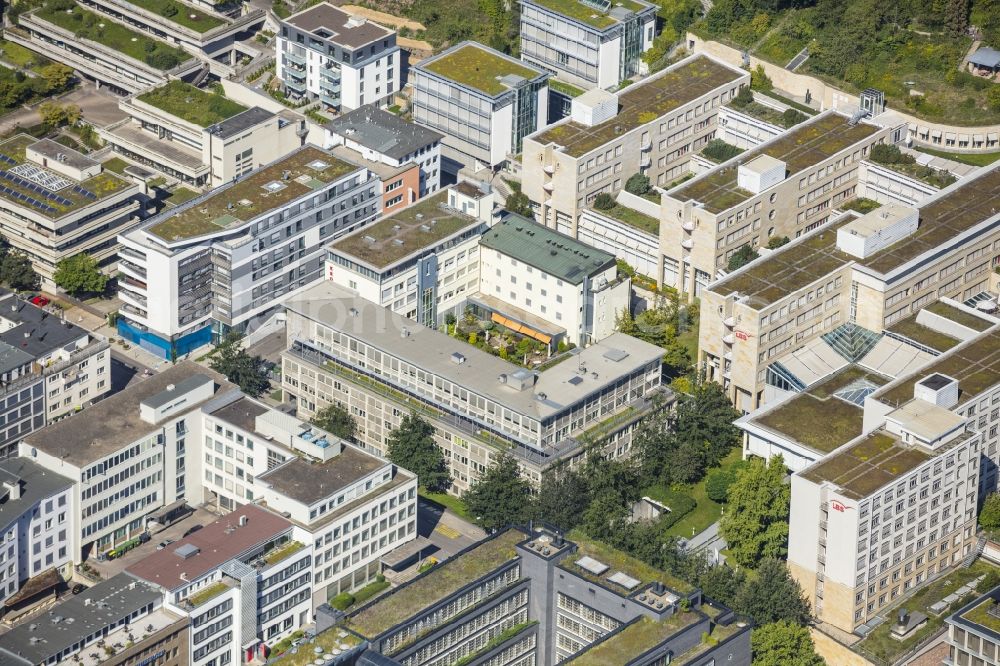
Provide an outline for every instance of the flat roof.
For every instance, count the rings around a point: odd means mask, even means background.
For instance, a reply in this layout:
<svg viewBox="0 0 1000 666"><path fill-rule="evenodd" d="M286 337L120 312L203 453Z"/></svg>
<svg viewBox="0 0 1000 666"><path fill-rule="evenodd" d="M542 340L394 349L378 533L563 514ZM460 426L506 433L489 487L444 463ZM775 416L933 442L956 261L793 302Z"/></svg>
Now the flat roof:
<svg viewBox="0 0 1000 666"><path fill-rule="evenodd" d="M112 172L105 170L95 176L79 181L68 176L51 171L26 158L26 149L30 146L45 151L49 145L43 142L39 147L39 140L26 134L19 134L0 143L0 197L14 205L45 216L50 219L59 219L65 215L78 213L80 209L91 206L108 197L135 186ZM61 152L69 154L70 149L64 147Z"/></svg>
<svg viewBox="0 0 1000 666"><path fill-rule="evenodd" d="M619 630L601 639L578 656L562 663L566 666L609 666L613 664L624 665L666 641L672 636L704 619L699 613L677 611L668 618L658 621L642 615Z"/></svg>
<svg viewBox="0 0 1000 666"><path fill-rule="evenodd" d="M686 594L694 590L694 586L665 571L652 566L604 543L591 538L580 530L576 528L567 534L565 538L577 546L576 552L562 560L558 566L614 590L623 595L627 595L643 586L656 582L662 583L675 593ZM608 579L620 572L639 581L640 585L629 590ZM577 563L585 558L590 558L609 567L598 576Z"/></svg>
<svg viewBox="0 0 1000 666"><path fill-rule="evenodd" d="M0 319L16 325L0 333L0 341L35 358L47 355L85 337L90 338L91 334L86 330L27 301L16 298L10 298L0 301Z"/></svg>
<svg viewBox="0 0 1000 666"><path fill-rule="evenodd" d="M169 385L176 385L192 375L202 374L212 377L216 384L216 393L237 388L220 375L192 361L183 361L98 402L84 410L27 435L23 440L25 444L78 467L82 467L114 453L123 447L161 429L162 425L149 423L139 418L139 409L142 402L166 390ZM203 403L194 403L187 406L186 412L196 409Z"/></svg>
<svg viewBox="0 0 1000 666"><path fill-rule="evenodd" d="M594 28L603 29L616 25L633 14L641 13L654 8L654 5L638 0L614 0L610 2L606 10L599 9L593 4L584 3L579 0L522 0L523 4L537 5L565 17Z"/></svg>
<svg viewBox="0 0 1000 666"><path fill-rule="evenodd" d="M944 301L939 300L927 305L923 309L938 315L978 332L982 332L992 327L993 322L979 315L973 307L971 312Z"/></svg>
<svg viewBox="0 0 1000 666"><path fill-rule="evenodd" d="M834 271L856 261L855 257L839 250L837 246L837 230L856 219L857 213L850 212L834 220L750 263L746 266L710 285L709 290L724 296L737 292L748 299L747 303L757 309L762 309L807 286L830 275Z"/></svg>
<svg viewBox="0 0 1000 666"><path fill-rule="evenodd" d="M919 311L895 323L885 330L907 338L938 352L944 352L959 344L960 340L917 322Z"/></svg>
<svg viewBox="0 0 1000 666"><path fill-rule="evenodd" d="M30 149L49 159L60 162L81 170L94 167L101 163L76 150L68 147L53 140L47 138L43 138L30 145Z"/></svg>
<svg viewBox="0 0 1000 666"><path fill-rule="evenodd" d="M286 308L360 339L381 350L529 417L541 419L558 414L594 394L616 384L623 375L632 373L660 359L663 354L662 348L621 333L615 333L575 354L573 359L555 365L539 373L534 387L518 390L499 381L500 376L529 371L439 331L425 327L328 281L322 281L285 301ZM459 354L465 361L456 364L452 354ZM580 366L586 368L586 373L579 373ZM400 335L405 328L407 336Z"/></svg>
<svg viewBox="0 0 1000 666"><path fill-rule="evenodd" d="M445 599L463 587L492 572L517 557L516 545L526 539L527 535L516 529L509 529L474 545L412 580L348 616L345 626L363 636L371 639L412 618L424 610Z"/></svg>
<svg viewBox="0 0 1000 666"><path fill-rule="evenodd" d="M201 127L208 127L247 111L247 107L217 92L200 89L191 84L178 79L174 79L163 85L138 94L135 99L152 106L168 114Z"/></svg>
<svg viewBox="0 0 1000 666"><path fill-rule="evenodd" d="M390 158L401 159L424 147L439 141L445 137L442 133L402 119L399 115L384 110L373 104L367 104L334 119L325 125L327 130Z"/></svg>
<svg viewBox="0 0 1000 666"><path fill-rule="evenodd" d="M0 485L0 526L6 526L21 516L26 508L73 485L73 481L54 472L24 457L19 457L0 461L0 482L16 484L20 487L20 498L12 499L8 490Z"/></svg>
<svg viewBox="0 0 1000 666"><path fill-rule="evenodd" d="M883 128L862 121L852 126L849 118L834 111L829 111L815 117L759 147L740 156L738 162L743 165L763 155L785 162L789 178L870 137ZM740 204L755 194L738 187L738 166L735 162L730 165L714 169L669 192L668 196L681 201L694 200L701 203L707 211L718 214Z"/></svg>
<svg viewBox="0 0 1000 666"><path fill-rule="evenodd" d="M1000 606L997 602L997 598L1000 593L1000 588L995 588L986 594L980 597L966 607L958 611L949 618L950 622L962 625L967 625L974 629L994 638L994 640L1000 639Z"/></svg>
<svg viewBox="0 0 1000 666"><path fill-rule="evenodd" d="M71 595L63 602L19 625L0 637L0 664L42 664L59 653L117 623L151 604L156 605L162 598L162 593L153 585L125 573L121 573L105 581L98 583L76 595ZM135 623L142 624L141 616ZM31 639L43 639L36 642Z"/></svg>
<svg viewBox="0 0 1000 666"><path fill-rule="evenodd" d="M1000 327L995 326L988 331L940 356L931 363L918 371L889 385L886 389L875 394L876 398L887 404L897 407L914 398L914 384L929 375L937 373L951 377L959 381L959 402L964 403L1000 383Z"/></svg>
<svg viewBox="0 0 1000 666"><path fill-rule="evenodd" d="M394 34L394 31L367 20L355 17L327 2L323 2L289 17L284 22L334 43L354 49Z"/></svg>
<svg viewBox="0 0 1000 666"><path fill-rule="evenodd" d="M801 476L817 484L828 482L838 487L843 495L855 500L862 500L933 457L934 453L923 447L904 444L898 437L880 429L866 435L856 442L800 472Z"/></svg>
<svg viewBox="0 0 1000 666"><path fill-rule="evenodd" d="M340 454L325 462L312 462L296 457L274 469L258 476L260 480L268 483L274 491L301 503L308 505L321 501L357 481L390 464L389 462L345 444Z"/></svg>
<svg viewBox="0 0 1000 666"><path fill-rule="evenodd" d="M864 410L863 401L859 404L836 394L854 387L881 387L889 381L886 377L857 365L850 365L809 387L804 391L770 409L748 419L749 423L765 428L821 453L829 453L862 434Z"/></svg>
<svg viewBox="0 0 1000 666"><path fill-rule="evenodd" d="M190 535L171 544L162 550L155 551L126 569L127 573L168 590L173 590L185 586L254 548L273 540L291 528L292 524L280 516L253 504L244 504L234 511L219 518ZM185 558L176 553L183 547L182 553L191 551L191 546L198 549L196 553ZM244 525L239 524L244 516L247 520Z"/></svg>
<svg viewBox="0 0 1000 666"><path fill-rule="evenodd" d="M1000 217L1000 166L959 181L919 207L919 225L916 232L865 259L858 259L858 265L884 275L889 273L926 252L935 250L986 220Z"/></svg>
<svg viewBox="0 0 1000 666"><path fill-rule="evenodd" d="M613 254L593 247L555 230L518 215L511 214L483 234L480 244L571 284L580 285L587 278L616 264L616 260Z"/></svg>
<svg viewBox="0 0 1000 666"><path fill-rule="evenodd" d="M209 133L222 139L227 139L259 125L278 115L260 107L254 106L206 128Z"/></svg>
<svg viewBox="0 0 1000 666"><path fill-rule="evenodd" d="M695 55L657 74L634 84L618 94L619 112L614 118L593 126L588 126L568 120L562 121L529 138L543 145L551 143L561 146L564 152L574 157L579 157L638 127L655 121L674 110L721 87L734 83L746 73L703 55Z"/></svg>
<svg viewBox="0 0 1000 666"><path fill-rule="evenodd" d="M484 222L448 206L448 189L444 189L417 202L333 243L329 248L332 252L344 255L378 269L385 268L410 255L430 249L442 241L468 228L480 225L486 227Z"/></svg>
<svg viewBox="0 0 1000 666"><path fill-rule="evenodd" d="M145 227L148 232L169 242L179 241L233 229L251 220L283 207L297 199L322 188L341 177L363 168L333 156L329 151L307 145L280 159L256 170L233 183L217 188L190 201L176 209L169 210L153 218Z"/></svg>
<svg viewBox="0 0 1000 666"><path fill-rule="evenodd" d="M545 71L478 43L466 41L452 47L415 65L414 70L426 70L450 81L492 97L505 93L521 79L530 81L548 75Z"/></svg>

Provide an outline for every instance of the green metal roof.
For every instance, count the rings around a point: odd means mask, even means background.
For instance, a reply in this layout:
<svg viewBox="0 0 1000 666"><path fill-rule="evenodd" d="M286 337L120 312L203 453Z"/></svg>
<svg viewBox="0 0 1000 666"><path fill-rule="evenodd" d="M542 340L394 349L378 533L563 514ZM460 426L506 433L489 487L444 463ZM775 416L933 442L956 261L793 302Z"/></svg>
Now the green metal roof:
<svg viewBox="0 0 1000 666"><path fill-rule="evenodd" d="M595 248L563 234L520 216L512 214L486 232L482 237L481 244L571 284L581 284L586 277L615 264L614 255Z"/></svg>

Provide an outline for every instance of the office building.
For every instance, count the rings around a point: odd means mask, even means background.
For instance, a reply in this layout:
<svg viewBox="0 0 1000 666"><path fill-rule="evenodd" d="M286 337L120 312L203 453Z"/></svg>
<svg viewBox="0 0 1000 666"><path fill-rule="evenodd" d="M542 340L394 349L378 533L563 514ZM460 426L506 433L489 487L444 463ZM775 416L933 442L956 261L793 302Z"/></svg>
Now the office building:
<svg viewBox="0 0 1000 666"><path fill-rule="evenodd" d="M285 399L295 405L300 416L307 418L326 405L340 402L359 418L357 439L367 450L382 454L388 433L413 409L436 426L435 438L450 463L455 491L464 490L489 464L499 450L509 451L520 459L525 476L537 485L545 468L562 459L579 460L586 443L603 445L612 456L627 453L636 423L654 405L651 399L660 391L662 349L622 333L612 335L584 349L574 349L561 362L542 367L525 368L401 316L327 281L285 301L287 349L283 354L282 387Z"/></svg>
<svg viewBox="0 0 1000 666"><path fill-rule="evenodd" d="M576 237L578 216L601 193L614 194L621 190L629 177L637 173L646 174L654 186L665 186L689 173L690 155L697 152L716 135L718 108L735 96L741 86L749 84L749 74L705 55L695 55L615 93L595 89L573 99L571 116L524 139L522 161L522 189L536 206L536 216L544 225Z"/></svg>
<svg viewBox="0 0 1000 666"><path fill-rule="evenodd" d="M627 0L623 2L572 0L522 0L520 16L520 52L522 59L553 73L561 80L584 89L616 87L620 82L648 72L640 57L653 43L656 21L656 6L642 0Z"/></svg>
<svg viewBox="0 0 1000 666"><path fill-rule="evenodd" d="M203 90L179 80L173 80L166 84L128 97L119 102L119 108L128 116L97 131L116 154L194 187L218 187L283 157L303 144L305 120L290 112L275 113L258 107L249 108L214 91Z"/></svg>
<svg viewBox="0 0 1000 666"><path fill-rule="evenodd" d="M955 666L971 666L976 663L985 666L997 666L1000 662L1000 656L997 651L1000 640L1000 613L997 609L997 600L1000 595L1000 589L995 588L968 603L945 619L949 651L946 662Z"/></svg>
<svg viewBox="0 0 1000 666"><path fill-rule="evenodd" d="M92 256L104 270L112 271L117 255L117 234L137 224L144 213L140 188L137 184L103 168L100 163L72 149L48 139L38 140L23 133L0 143L0 159L4 162L0 177L0 232L10 245L27 255L46 288L53 289L56 266L62 260L83 252Z"/></svg>
<svg viewBox="0 0 1000 666"><path fill-rule="evenodd" d="M276 72L291 99L319 100L329 110L350 111L371 103L381 107L390 104L401 87L401 52L396 43L396 32L363 18L351 15L328 2L321 2L281 21L276 50Z"/></svg>
<svg viewBox="0 0 1000 666"><path fill-rule="evenodd" d="M444 133L443 168L451 174L456 174L463 166L474 172L483 169L495 170L521 152L523 138L546 125L548 110L548 73L537 67L525 63L475 42L463 42L416 64L409 72L413 79L412 111L415 123Z"/></svg>
<svg viewBox="0 0 1000 666"><path fill-rule="evenodd" d="M366 299L432 328L441 324L448 313L460 315L469 296L479 288L479 239L493 219L494 198L467 181L434 194L351 235L345 237L329 246L326 263L327 279L356 293Z"/></svg>
<svg viewBox="0 0 1000 666"><path fill-rule="evenodd" d="M401 119L398 115L383 110L372 104L368 104L327 122L325 138L327 148L341 145L368 160L381 163L392 168L402 168L410 164L417 164L419 171L419 187L410 181L404 181L399 188L386 187L387 195L394 197L402 196L404 205L436 192L440 186L440 144L443 137L441 133ZM388 212L395 204L390 203L382 209Z"/></svg>
<svg viewBox="0 0 1000 666"><path fill-rule="evenodd" d="M118 292L123 301L117 328L122 337L164 358L176 358L233 330L250 331L271 317L281 297L323 278L326 243L370 223L379 215L379 179L367 170L313 146L305 146L278 160L151 219L137 229L121 237L119 269L123 275Z"/></svg>

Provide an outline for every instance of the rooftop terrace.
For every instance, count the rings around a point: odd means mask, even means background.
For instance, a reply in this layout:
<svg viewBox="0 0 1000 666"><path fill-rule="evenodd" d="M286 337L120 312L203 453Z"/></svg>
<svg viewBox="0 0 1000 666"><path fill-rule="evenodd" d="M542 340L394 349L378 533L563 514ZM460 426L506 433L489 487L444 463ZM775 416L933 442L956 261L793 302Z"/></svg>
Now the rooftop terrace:
<svg viewBox="0 0 1000 666"><path fill-rule="evenodd" d="M388 266L411 254L432 246L468 227L481 224L479 220L447 206L449 190L445 189L398 212L383 218L375 224L337 241L329 248L334 252L346 255L380 269Z"/></svg>
<svg viewBox="0 0 1000 666"><path fill-rule="evenodd" d="M754 308L761 309L829 275L834 271L857 259L837 249L837 229L858 218L855 213L848 213L842 217L779 249L751 263L745 268L715 283L710 287L713 292L726 295L736 292L749 297L748 304Z"/></svg>
<svg viewBox="0 0 1000 666"><path fill-rule="evenodd" d="M943 301L935 301L935 302L923 308L923 309L951 320L956 323L971 329L975 331L982 332L990 328L993 324L984 318L968 312Z"/></svg>
<svg viewBox="0 0 1000 666"><path fill-rule="evenodd" d="M887 330L907 338L939 352L944 352L958 345L961 342L957 339L917 322L917 313L893 324Z"/></svg>
<svg viewBox="0 0 1000 666"><path fill-rule="evenodd" d="M1000 214L1000 166L974 179L963 179L960 184L930 203L920 207L920 223L916 232L863 260L859 260L858 264L878 273L886 274L898 268L927 251L933 250L982 222Z"/></svg>
<svg viewBox="0 0 1000 666"><path fill-rule="evenodd" d="M26 148L39 140L25 134L20 134L0 143L0 173L9 175L0 178L0 196L10 202L46 216L51 219L56 219L90 205L130 187L130 183L108 170L83 181L76 181L41 168L26 159ZM32 180L10 173L12 169L23 164L36 166L38 177ZM64 184L57 191L41 186L41 182ZM42 191L29 187L29 181ZM32 199L40 204L31 204Z"/></svg>
<svg viewBox="0 0 1000 666"><path fill-rule="evenodd" d="M204 128L219 122L247 110L245 106L229 99L225 96L211 91L203 90L180 80L171 80L165 85L148 91L135 98L140 101L151 105L171 115Z"/></svg>
<svg viewBox="0 0 1000 666"><path fill-rule="evenodd" d="M863 406L834 395L840 391L867 382L879 387L886 383L886 378L855 365L851 365L787 401L753 419L753 423L783 435L818 452L829 453L862 434Z"/></svg>
<svg viewBox="0 0 1000 666"><path fill-rule="evenodd" d="M522 532L512 529L483 542L432 569L428 572L354 613L346 620L346 627L369 639L378 636L449 596L465 586L497 569L517 555L515 545L527 538Z"/></svg>
<svg viewBox="0 0 1000 666"><path fill-rule="evenodd" d="M290 649L281 655L276 661L272 662L272 666L312 666L316 658L324 654L332 654L337 655L357 647L363 642L361 638L344 630L335 627L317 634L314 638L306 640L296 648ZM317 647L324 649L321 653L314 652Z"/></svg>
<svg viewBox="0 0 1000 666"><path fill-rule="evenodd" d="M624 665L664 642L679 631L701 620L701 616L693 612L679 612L662 621L655 621L646 616L642 616L616 633L604 639L577 657L565 662L566 666L607 666L613 664Z"/></svg>
<svg viewBox="0 0 1000 666"><path fill-rule="evenodd" d="M578 0L530 0L531 4L536 4L547 9L595 28L603 29L619 23L621 19L614 14L628 12L639 13L651 6L646 3L633 0L613 0L610 8L607 12L599 10Z"/></svg>
<svg viewBox="0 0 1000 666"><path fill-rule="evenodd" d="M420 63L417 67L434 73L456 83L479 91L487 95L495 96L507 91L509 86L499 80L507 76L515 76L530 80L544 74L543 70L529 66L499 52L475 43L466 42Z"/></svg>
<svg viewBox="0 0 1000 666"><path fill-rule="evenodd" d="M884 486L897 480L900 475L912 470L932 457L928 451L919 447L905 445L896 437L881 430L870 433L852 445L814 465L801 473L803 477L816 483L829 482L839 487L844 496L857 500L865 498Z"/></svg>
<svg viewBox="0 0 1000 666"><path fill-rule="evenodd" d="M658 238L659 236L660 220L634 209L617 203L613 208L606 210L591 208L597 214L606 216L623 223L645 233L652 235Z"/></svg>
<svg viewBox="0 0 1000 666"><path fill-rule="evenodd" d="M149 232L169 242L189 239L208 234L234 229L251 220L286 205L296 199L319 189L360 167L341 160L316 147L306 146L280 160L253 172L230 186L223 186L190 202L180 213L168 212L156 218L148 228Z"/></svg>
<svg viewBox="0 0 1000 666"><path fill-rule="evenodd" d="M677 593L687 594L695 590L692 585L669 573L649 565L601 542L592 539L579 530L573 530L566 535L567 539L577 545L577 551L560 562L560 566L566 569L618 592L627 595L653 582L660 582ZM575 564L584 557L589 557L608 566L607 570L599 576ZM619 572L640 581L640 585L630 591L607 579Z"/></svg>
<svg viewBox="0 0 1000 666"><path fill-rule="evenodd" d="M903 379L876 396L884 403L896 406L903 404L914 397L914 384L928 375L938 373L958 379L959 385L959 402L963 403L1000 382L1000 328L994 328L964 345L952 350L936 359L932 364Z"/></svg>
<svg viewBox="0 0 1000 666"><path fill-rule="evenodd" d="M695 56L658 75L634 84L618 94L619 112L617 116L603 123L589 127L572 121L561 122L533 136L532 140L542 144L554 143L563 147L564 152L574 157L579 157L640 126L655 122L668 113L723 86L737 81L744 73L703 56Z"/></svg>
<svg viewBox="0 0 1000 666"><path fill-rule="evenodd" d="M1000 634L1000 615L998 615L997 601L992 598L987 598L964 613L960 617L968 622L978 625L987 629L996 634Z"/></svg>
<svg viewBox="0 0 1000 666"><path fill-rule="evenodd" d="M818 117L814 120L797 126L791 131L761 147L743 154L740 161L745 163L760 155L766 155L785 162L788 178L817 164L869 137L879 131L879 127L864 122L851 126L848 118L831 111ZM680 201L694 200L702 203L705 209L713 213L720 213L749 199L753 194L737 186L738 168L735 164L712 171L669 194Z"/></svg>
<svg viewBox="0 0 1000 666"><path fill-rule="evenodd" d="M190 5L180 3L173 0L143 0L142 4L143 8L156 14L177 25L188 28L199 33L204 33L228 22L221 17L202 11Z"/></svg>

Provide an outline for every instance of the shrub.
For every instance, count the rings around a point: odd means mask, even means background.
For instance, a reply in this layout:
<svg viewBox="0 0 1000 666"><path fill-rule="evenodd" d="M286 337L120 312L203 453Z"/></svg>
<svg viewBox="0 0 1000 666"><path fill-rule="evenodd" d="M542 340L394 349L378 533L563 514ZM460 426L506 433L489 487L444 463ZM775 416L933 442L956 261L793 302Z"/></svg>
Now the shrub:
<svg viewBox="0 0 1000 666"><path fill-rule="evenodd" d="M767 76L762 64L758 64L756 68L751 73L751 87L755 90L768 91L772 89L773 85L769 77Z"/></svg>
<svg viewBox="0 0 1000 666"><path fill-rule="evenodd" d="M770 249L777 249L790 242L789 237L785 236L777 237L777 236L769 239L767 246Z"/></svg>
<svg viewBox="0 0 1000 666"><path fill-rule="evenodd" d="M903 153L898 146L889 144L876 144L870 150L869 157L872 161L883 164L912 164L916 162L913 156Z"/></svg>
<svg viewBox="0 0 1000 666"><path fill-rule="evenodd" d="M730 257L727 268L731 272L738 269L757 258L760 255L748 244L742 246Z"/></svg>
<svg viewBox="0 0 1000 666"><path fill-rule="evenodd" d="M782 117L785 128L790 128L808 119L808 116L794 108L789 108L783 112Z"/></svg>
<svg viewBox="0 0 1000 666"><path fill-rule="evenodd" d="M712 139L701 152L704 156L718 163L724 162L738 155L744 151L720 139Z"/></svg>
<svg viewBox="0 0 1000 666"><path fill-rule="evenodd" d="M742 86L736 96L731 101L732 106L739 108L742 108L755 101L752 90L746 86Z"/></svg>
<svg viewBox="0 0 1000 666"><path fill-rule="evenodd" d="M671 490L662 490L656 494L656 499L666 505L670 510L670 512L660 517L660 524L663 529L667 529L678 522L695 508L696 504L695 500L683 493Z"/></svg>
<svg viewBox="0 0 1000 666"><path fill-rule="evenodd" d="M644 174L636 173L628 178L625 185L625 190L630 193L641 196L649 192L650 188L650 182L649 177Z"/></svg>
<svg viewBox="0 0 1000 666"><path fill-rule="evenodd" d="M346 609L355 603L355 597L351 594L347 592L343 592L330 599L330 605L335 608L342 611Z"/></svg>
<svg viewBox="0 0 1000 666"><path fill-rule="evenodd" d="M593 207L599 210L609 210L615 207L616 203L615 199L609 193L599 193L593 201Z"/></svg>

